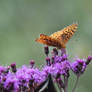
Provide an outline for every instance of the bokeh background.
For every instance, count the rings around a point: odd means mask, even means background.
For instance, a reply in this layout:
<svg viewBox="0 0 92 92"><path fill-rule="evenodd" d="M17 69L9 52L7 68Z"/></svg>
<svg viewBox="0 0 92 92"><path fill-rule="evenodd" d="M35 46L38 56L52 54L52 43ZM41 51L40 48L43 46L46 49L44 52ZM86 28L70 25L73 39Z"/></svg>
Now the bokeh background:
<svg viewBox="0 0 92 92"><path fill-rule="evenodd" d="M30 59L34 59L38 68L42 63L43 65L45 61L44 59L45 57L43 49L43 45L35 42L35 39L38 38L40 33L43 33L49 35L56 31L57 31L73 23L78 23L78 30L69 42L68 41L67 48L67 52L69 55L70 60L74 61L74 57L79 56L77 57L83 58L87 58L88 55L92 55L92 0L0 0L0 64L3 65L8 65L13 62L16 62L18 68L24 64L29 64ZM77 92L91 92L92 90L91 81L92 83L92 71L91 73L92 66L92 62L87 69L83 76L81 76L78 87L76 91ZM69 79L71 80L69 84L69 92L70 92L75 80L75 76L71 75L73 76ZM50 50L52 49L50 46Z"/></svg>

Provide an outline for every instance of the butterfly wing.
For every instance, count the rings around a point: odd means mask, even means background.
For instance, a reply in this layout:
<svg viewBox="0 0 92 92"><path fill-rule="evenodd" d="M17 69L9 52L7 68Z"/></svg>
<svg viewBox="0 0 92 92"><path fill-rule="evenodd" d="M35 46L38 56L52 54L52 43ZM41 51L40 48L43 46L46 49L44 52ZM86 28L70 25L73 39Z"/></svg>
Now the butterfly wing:
<svg viewBox="0 0 92 92"><path fill-rule="evenodd" d="M77 24L74 24L70 25L59 31L54 33L51 35L49 36L60 41L62 45L63 43L65 45L71 37L72 37L76 30L78 25Z"/></svg>
<svg viewBox="0 0 92 92"><path fill-rule="evenodd" d="M75 32L77 28L77 24L73 24L71 25L70 25L59 31L54 33L53 34L49 36L42 34L40 34L40 38L38 38L34 41L50 46L53 46L58 48L61 49L61 48L65 48L65 45L68 41L73 35Z"/></svg>
<svg viewBox="0 0 92 92"><path fill-rule="evenodd" d="M40 34L40 38L37 38L35 41L49 46L53 46L56 47L61 48L61 45L59 41L58 40L46 35L42 34Z"/></svg>

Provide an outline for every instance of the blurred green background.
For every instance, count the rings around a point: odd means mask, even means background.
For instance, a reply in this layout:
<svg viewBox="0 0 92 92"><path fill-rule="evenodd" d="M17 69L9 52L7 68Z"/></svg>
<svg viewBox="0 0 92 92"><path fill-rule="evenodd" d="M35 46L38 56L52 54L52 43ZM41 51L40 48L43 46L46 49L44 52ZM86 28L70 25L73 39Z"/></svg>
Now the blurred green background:
<svg viewBox="0 0 92 92"><path fill-rule="evenodd" d="M34 59L36 61L36 65L38 66L43 63L44 63L45 60L44 59L45 57L43 49L43 45L35 42L35 39L38 38L40 33L43 33L49 35L56 31L61 29L73 23L78 23L78 30L69 42L68 41L67 48L67 53L69 54L69 58L74 60L74 57L79 56L77 57L83 58L87 58L87 56L91 54L92 55L92 8L92 0L0 0L0 64L3 65L7 65L15 61L18 67L24 64L29 64L30 59ZM91 70L92 68L92 63L91 63L84 74L81 78L77 89L76 92L91 92L92 88L91 86L92 78ZM71 92L71 88L73 85L75 79L74 75L72 78L71 76L71 83L69 83L69 92ZM50 50L52 49L50 46Z"/></svg>

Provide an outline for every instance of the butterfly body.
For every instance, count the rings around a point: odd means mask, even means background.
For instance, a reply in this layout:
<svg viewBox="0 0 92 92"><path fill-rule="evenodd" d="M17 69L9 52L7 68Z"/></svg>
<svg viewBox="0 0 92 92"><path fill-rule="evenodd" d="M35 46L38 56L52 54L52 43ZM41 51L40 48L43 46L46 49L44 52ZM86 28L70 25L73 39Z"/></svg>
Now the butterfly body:
<svg viewBox="0 0 92 92"><path fill-rule="evenodd" d="M50 46L57 47L59 49L67 47L66 46L66 44L71 37L72 37L75 32L77 28L77 24L74 24L70 25L59 31L54 33L49 36L42 34L40 34L40 38L37 38L36 41L43 44Z"/></svg>

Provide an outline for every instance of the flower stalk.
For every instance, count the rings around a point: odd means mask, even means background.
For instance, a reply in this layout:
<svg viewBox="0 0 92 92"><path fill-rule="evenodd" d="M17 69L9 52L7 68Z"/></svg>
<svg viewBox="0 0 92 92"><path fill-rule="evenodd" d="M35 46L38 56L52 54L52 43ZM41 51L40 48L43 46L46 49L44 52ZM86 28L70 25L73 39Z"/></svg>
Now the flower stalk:
<svg viewBox="0 0 92 92"><path fill-rule="evenodd" d="M79 76L77 76L77 77L73 90L72 88L72 92L75 92L76 89L78 84L79 78Z"/></svg>
<svg viewBox="0 0 92 92"><path fill-rule="evenodd" d="M64 92L68 92L68 78L67 77L65 78L64 76L64 81L65 87L64 88Z"/></svg>

